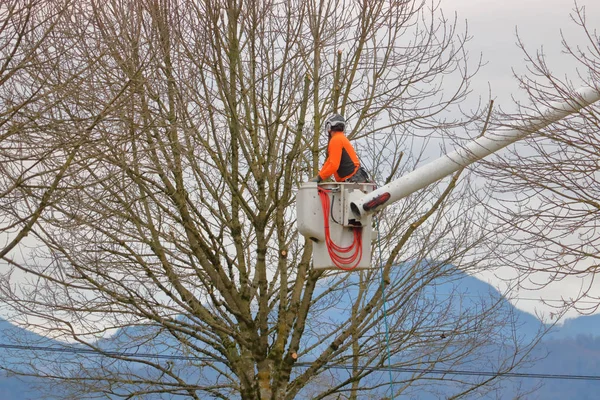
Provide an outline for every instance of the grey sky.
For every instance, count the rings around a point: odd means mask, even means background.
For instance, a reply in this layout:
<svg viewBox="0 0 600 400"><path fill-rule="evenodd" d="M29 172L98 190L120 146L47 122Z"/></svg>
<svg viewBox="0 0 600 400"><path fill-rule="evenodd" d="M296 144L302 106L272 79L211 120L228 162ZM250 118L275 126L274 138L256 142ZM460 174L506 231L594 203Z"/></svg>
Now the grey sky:
<svg viewBox="0 0 600 400"><path fill-rule="evenodd" d="M447 15L452 16L455 11L461 24L467 21L470 35L474 37L469 46L473 60L482 52L485 65L476 79L474 89L483 96L487 95L487 83L491 85L492 95L503 108L509 107L511 95L522 99L522 93L519 93L517 83L512 74L512 68L520 72L524 72L524 57L517 45L517 31L528 49L533 53L542 47L549 58L553 70L560 76L567 74L572 79L576 78L573 61L566 55L561 54L561 31L574 43L582 41L582 31L571 20L569 15L575 6L572 0L508 0L501 2L493 0L442 0L442 8ZM594 27L594 21L600 22L600 2L596 0L580 0L577 5L585 6L590 26Z"/></svg>
<svg viewBox="0 0 600 400"><path fill-rule="evenodd" d="M562 54L561 31L570 44L585 43L582 30L571 19L569 15L575 7L573 0L506 0L502 2L495 0L442 0L441 6L445 13L450 17L457 13L459 22L468 24L469 35L473 37L469 47L473 62L481 54L486 64L475 79L473 90L485 99L490 89L497 106L501 106L506 111L514 110L511 98L513 96L520 101L526 100L524 93L520 91L512 70L524 73L524 55L517 45L517 32L530 53L534 53L542 47L553 73L562 78L566 76L577 84L576 64L568 55ZM572 277L537 291L520 290L517 296L525 299L515 302L519 308L532 313L541 312L547 316L552 309L529 299L536 298L554 299L567 298L577 295L582 283L581 279ZM576 3L585 7L589 29L600 25L600 0L581 0ZM568 316L575 316L575 313L569 313ZM493 279L491 273L487 278Z"/></svg>

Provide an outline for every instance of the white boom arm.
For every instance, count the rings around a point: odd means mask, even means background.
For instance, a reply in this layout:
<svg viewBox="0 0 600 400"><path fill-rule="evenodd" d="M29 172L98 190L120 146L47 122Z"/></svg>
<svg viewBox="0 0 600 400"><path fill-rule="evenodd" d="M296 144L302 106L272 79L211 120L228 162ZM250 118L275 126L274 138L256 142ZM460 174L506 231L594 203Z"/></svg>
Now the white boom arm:
<svg viewBox="0 0 600 400"><path fill-rule="evenodd" d="M439 158L380 188L369 193L350 204L353 213L357 218L369 214L385 206L400 200L417 191L521 139L595 102L600 100L600 89L585 87L577 90L571 100L554 104L543 112L540 118L525 121L522 127L517 129L502 129L490 132L479 138L469 142L463 147Z"/></svg>

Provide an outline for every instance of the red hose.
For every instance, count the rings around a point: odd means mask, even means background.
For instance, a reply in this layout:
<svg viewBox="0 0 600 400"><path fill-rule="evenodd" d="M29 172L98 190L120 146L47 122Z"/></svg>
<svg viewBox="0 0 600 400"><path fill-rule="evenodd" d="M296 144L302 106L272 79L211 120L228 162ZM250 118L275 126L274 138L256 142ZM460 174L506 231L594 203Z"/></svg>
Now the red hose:
<svg viewBox="0 0 600 400"><path fill-rule="evenodd" d="M330 257L335 266L343 270L348 271L355 269L361 261L362 255L362 227L351 227L354 236L353 243L349 246L345 247L339 246L332 241L330 237L329 215L330 207L329 191L318 186L319 195L321 200L323 211L325 235L325 240Z"/></svg>

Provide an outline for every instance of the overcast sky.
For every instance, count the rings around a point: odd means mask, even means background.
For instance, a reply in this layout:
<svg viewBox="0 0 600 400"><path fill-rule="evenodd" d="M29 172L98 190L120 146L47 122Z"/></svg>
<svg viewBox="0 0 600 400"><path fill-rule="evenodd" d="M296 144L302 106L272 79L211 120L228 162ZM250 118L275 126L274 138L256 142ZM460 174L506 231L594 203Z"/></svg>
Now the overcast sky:
<svg viewBox="0 0 600 400"><path fill-rule="evenodd" d="M456 12L461 23L467 23L469 33L473 38L469 47L472 59L482 54L485 65L475 79L473 90L484 98L488 97L489 87L496 104L500 106L506 111L513 110L511 96L521 100L525 100L523 93L519 91L517 82L513 76L512 68L524 73L524 55L517 46L517 32L529 51L534 52L542 47L550 62L551 69L561 77L566 75L576 80L575 64L568 56L561 54L561 31L571 43L583 42L581 29L572 22L569 15L574 7L574 1L567 0L441 0L442 9L450 17ZM547 316L550 308L529 299L536 298L556 299L576 296L582 282L577 278L566 279L543 290L535 291L520 290L518 296L522 298L516 304L519 308L529 312L541 311ZM600 27L600 0L580 0L577 4L585 7L589 26L593 28ZM567 316L576 316L573 312Z"/></svg>
<svg viewBox="0 0 600 400"><path fill-rule="evenodd" d="M575 6L573 0L441 0L441 7L448 16L452 16L456 11L459 22L468 24L468 32L473 38L469 46L471 56L474 60L479 54L483 54L483 61L487 63L476 78L475 90L486 96L489 84L496 102L504 108L510 107L510 95L519 96L518 86L512 74L512 68L524 73L524 55L517 46L517 32L531 53L542 47L552 63L552 69L561 76L567 74L575 78L574 64L568 55L561 55L561 32L574 43L582 39L582 30L572 22L569 15ZM597 27L600 23L600 0L580 0L577 5L585 6L590 26Z"/></svg>

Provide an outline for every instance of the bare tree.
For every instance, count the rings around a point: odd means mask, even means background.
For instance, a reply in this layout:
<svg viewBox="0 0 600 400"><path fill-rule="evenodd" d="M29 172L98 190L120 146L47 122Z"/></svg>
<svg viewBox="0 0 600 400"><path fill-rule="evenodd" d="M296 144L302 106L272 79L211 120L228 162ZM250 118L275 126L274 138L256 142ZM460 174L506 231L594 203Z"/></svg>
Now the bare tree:
<svg viewBox="0 0 600 400"><path fill-rule="evenodd" d="M55 149L49 148L29 133L40 100L49 94L48 86L36 81L29 76L29 67L37 61L36 54L45 44L63 10L64 4L51 5L47 2L31 0L33 1L5 1L0 9L0 92L2 102L0 113L0 175L1 179L0 200L3 212L0 228L3 243L0 249L0 255L4 256L18 244L28 233L47 204L47 196L36 206L31 209L23 210L13 206L21 195L19 189L34 182L38 184L44 178L49 182L45 189L49 196L64 172L60 168L52 167L46 170L42 160L45 156L50 156Z"/></svg>
<svg viewBox="0 0 600 400"><path fill-rule="evenodd" d="M453 140L482 115L463 116L459 108L469 92L468 82L478 65L470 64L465 46L468 37L432 3L408 1L177 1L153 0L130 2L89 0L73 3L52 40L39 54L50 60L57 48L65 54L48 69L31 66L33 73L61 91L39 114L49 123L35 131L42 137L55 134L76 148L66 176L55 186L31 231L38 245L22 260L9 259L16 270L27 271L29 280L4 275L1 287L2 299L13 311L13 319L39 332L74 342L87 351L72 357L36 353L18 372L54 378L80 398L166 396L260 399L307 398L378 398L431 391L445 397L477 396L498 388L500 375L517 367L532 348L517 332L501 296L471 302L453 282L476 270L487 255L488 236L478 228L485 216L471 214L474 199L456 176L378 214L375 269L357 272L324 272L311 268L312 245L295 231L295 189L317 170L325 141L320 124L325 114L337 109L353 124L350 134L379 182L392 180L432 155L424 149ZM459 367L491 369L492 373L465 377L452 372ZM14 207L33 207L43 195L27 192ZM442 379L430 373L436 369L448 370ZM62 122L68 120L73 131L65 133ZM116 330L113 339L97 339Z"/></svg>
<svg viewBox="0 0 600 400"><path fill-rule="evenodd" d="M29 233L49 204L60 182L67 174L84 139L76 137L78 130L85 129L81 117L74 121L72 115L60 115L52 114L59 109L58 104L67 98L65 90L70 90L89 74L90 64L70 64L67 60L72 54L55 38L65 34L65 15L71 5L69 0L61 1L31 0L12 0L3 3L0 9L0 99L2 106L0 110L0 205L2 211L0 256L4 257L20 243ZM102 118L106 110L90 118L88 130ZM32 197L34 201L22 201L24 197Z"/></svg>
<svg viewBox="0 0 600 400"><path fill-rule="evenodd" d="M567 118L551 125L529 140L525 149L520 148L519 155L513 152L491 164L493 171L488 171L493 183L489 188L497 200L495 210L497 235L498 265L511 265L518 268L520 282L530 288L541 288L570 276L582 278L579 295L563 299L562 303L549 302L558 309L573 307L586 314L597 310L599 300L595 286L595 274L599 264L599 238L597 234L599 205L598 178L600 143L598 139L600 104L596 103ZM563 37L562 44L564 56L570 64L576 67L568 77L562 78L556 74L543 51L531 52L520 42L528 64L528 74L517 77L530 100L528 104L520 103L518 115L504 115L504 120L513 121L538 117L544 109L552 109L558 103L580 101L576 90L582 87L600 88L600 38L588 19L585 7L576 4L570 19L578 26L580 41L573 41Z"/></svg>

